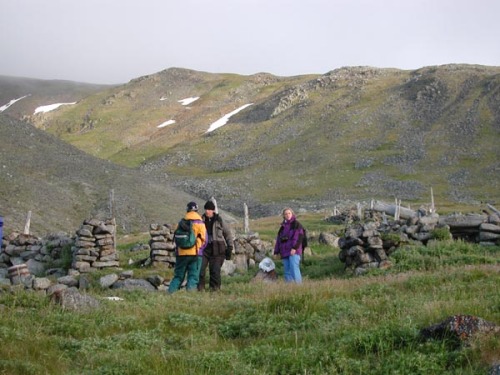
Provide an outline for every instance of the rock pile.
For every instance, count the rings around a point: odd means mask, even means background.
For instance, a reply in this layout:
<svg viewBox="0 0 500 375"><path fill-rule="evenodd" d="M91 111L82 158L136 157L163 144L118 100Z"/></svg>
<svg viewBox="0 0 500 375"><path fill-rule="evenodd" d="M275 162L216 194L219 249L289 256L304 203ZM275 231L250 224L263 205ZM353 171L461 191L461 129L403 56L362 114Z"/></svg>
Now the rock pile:
<svg viewBox="0 0 500 375"><path fill-rule="evenodd" d="M469 214L465 215L461 214L454 214L440 219L440 223L448 225L454 238L460 238L466 241L480 243L484 245L500 245L500 219L497 213L490 214L486 212L482 214Z"/></svg>
<svg viewBox="0 0 500 375"><path fill-rule="evenodd" d="M500 245L500 226L495 224L487 223L482 223L479 228L479 242L485 245Z"/></svg>
<svg viewBox="0 0 500 375"><path fill-rule="evenodd" d="M59 304L65 309L78 310L82 310L99 307L99 301L82 292L90 287L90 281L87 274L82 274L78 271L74 270L70 270L68 274L64 276L51 275L46 277L37 277L29 273L25 264L9 267L9 275L11 282L5 283L0 275L0 285L10 286L11 290L29 290L45 294L54 302ZM114 273L103 276L99 279L100 288L107 289L141 290L148 291L166 291L168 284L165 279L158 275L149 276L147 279L135 279L132 270L124 271L119 274ZM119 297L110 297L106 299L113 299Z"/></svg>
<svg viewBox="0 0 500 375"><path fill-rule="evenodd" d="M483 209L483 214L454 214L441 217L432 210L427 210L423 207L416 211L401 207L397 209L402 219L388 220L386 214L394 216L397 206L374 202L371 210L365 210L363 215L352 216L352 210L347 214L334 216L327 221L350 225L346 230L344 235L339 241L340 252L338 257L348 267L354 268L356 274L361 274L369 268L390 266L389 256L399 245L410 242L415 244L426 245L432 239L440 240L451 238L477 243L487 246L500 245L500 212L491 205L487 206L493 213Z"/></svg>
<svg viewBox="0 0 500 375"><path fill-rule="evenodd" d="M116 222L114 218L105 221L101 221L96 219L87 219L76 232L77 235L73 249L73 260L72 267L80 272L90 272L94 270L111 267L119 267L118 261L119 257L116 250L115 241Z"/></svg>
<svg viewBox="0 0 500 375"><path fill-rule="evenodd" d="M500 327L494 323L475 316L467 315L454 315L437 324L425 328L420 331L421 336L426 339L437 339L452 338L460 342L469 342L475 335L480 333L487 334L491 333L496 334L500 334Z"/></svg>
<svg viewBox="0 0 500 375"><path fill-rule="evenodd" d="M149 243L151 263L154 266L165 266L171 267L175 265L175 247L173 229L169 224L151 224L149 229L150 239Z"/></svg>
<svg viewBox="0 0 500 375"><path fill-rule="evenodd" d="M237 270L246 272L249 267L254 267L256 262L261 262L269 253L272 253L273 247L272 243L261 240L258 233L251 233L249 234L240 234L235 236L234 243L234 261Z"/></svg>
<svg viewBox="0 0 500 375"><path fill-rule="evenodd" d="M364 223L356 223L346 229L344 236L340 238L338 243L341 250L339 254L339 259L348 267L353 267L356 274L360 274L371 268L383 268L392 266L388 256L399 246L404 243L412 242L422 245L426 245L428 241L434 238L436 229L441 228L445 234L451 238L448 226L439 223L439 217L436 213L421 217L414 217L404 220L387 221L380 213L372 211L365 211L365 218L369 219Z"/></svg>
<svg viewBox="0 0 500 375"><path fill-rule="evenodd" d="M48 269L62 267L65 260L65 256L71 257L71 247L75 240L64 233L51 234L44 238L40 238L29 234L24 234L17 232L13 232L2 239L2 245L0 253L0 269L5 269L25 263L30 273L35 274L42 274Z"/></svg>

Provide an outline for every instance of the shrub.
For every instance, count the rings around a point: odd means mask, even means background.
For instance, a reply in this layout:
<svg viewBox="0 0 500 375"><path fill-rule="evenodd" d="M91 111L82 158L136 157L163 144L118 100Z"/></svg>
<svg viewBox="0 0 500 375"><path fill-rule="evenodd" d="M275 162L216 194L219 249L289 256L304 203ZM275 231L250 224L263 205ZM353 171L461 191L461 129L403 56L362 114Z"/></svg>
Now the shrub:
<svg viewBox="0 0 500 375"><path fill-rule="evenodd" d="M435 240L444 241L453 239L450 231L448 227L436 227L431 233L431 238Z"/></svg>

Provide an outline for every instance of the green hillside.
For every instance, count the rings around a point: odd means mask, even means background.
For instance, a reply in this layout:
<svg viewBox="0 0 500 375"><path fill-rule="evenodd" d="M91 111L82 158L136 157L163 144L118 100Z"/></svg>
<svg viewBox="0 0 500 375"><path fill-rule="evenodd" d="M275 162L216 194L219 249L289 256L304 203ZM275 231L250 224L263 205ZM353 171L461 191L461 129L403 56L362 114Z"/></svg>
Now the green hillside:
<svg viewBox="0 0 500 375"><path fill-rule="evenodd" d="M320 75L278 77L263 73L250 76L216 74L173 68L132 80L128 84L108 89L87 97L76 105L62 107L55 111L30 117L31 122L90 154L129 167L138 167L149 173L166 175L174 186L203 198L214 195L220 198L228 209L241 214L244 200L257 215L273 214L286 203L307 209L329 207L344 202L374 199L402 199L405 204L417 205L429 201L432 187L438 207L474 207L485 201L495 204L499 201L500 171L500 68L470 65L444 65L409 71L363 67L345 67ZM206 133L211 124L247 104L252 104L228 119L227 124L210 133ZM197 97L190 105L181 105L180 100ZM159 128L167 120L175 123Z"/></svg>

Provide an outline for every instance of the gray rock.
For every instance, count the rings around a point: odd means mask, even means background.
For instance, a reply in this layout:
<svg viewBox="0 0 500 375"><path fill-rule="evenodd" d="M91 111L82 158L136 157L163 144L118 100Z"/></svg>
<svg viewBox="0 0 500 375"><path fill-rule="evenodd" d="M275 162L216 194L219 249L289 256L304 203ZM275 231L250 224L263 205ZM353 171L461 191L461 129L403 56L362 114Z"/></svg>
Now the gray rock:
<svg viewBox="0 0 500 375"><path fill-rule="evenodd" d="M102 288L110 288L114 283L118 281L119 277L117 274L109 274L104 276L99 279L99 282Z"/></svg>
<svg viewBox="0 0 500 375"><path fill-rule="evenodd" d="M148 276L146 280L150 283L157 288L163 284L164 280L164 278L158 275L153 275L155 276Z"/></svg>
<svg viewBox="0 0 500 375"><path fill-rule="evenodd" d="M236 270L236 266L232 260L225 260L221 268L221 274L226 276L230 276L234 274Z"/></svg>
<svg viewBox="0 0 500 375"><path fill-rule="evenodd" d="M75 288L68 288L68 289L56 291L51 298L54 302L60 304L64 310L78 311L86 311L95 309L100 307L99 301L93 297L86 294L82 294Z"/></svg>
<svg viewBox="0 0 500 375"><path fill-rule="evenodd" d="M85 290L90 288L90 282L87 276L85 275L84 275L79 278L79 283L78 288L81 290Z"/></svg>
<svg viewBox="0 0 500 375"><path fill-rule="evenodd" d="M244 272L246 272L248 269L247 255L245 254L235 254L234 259L234 263L237 270Z"/></svg>
<svg viewBox="0 0 500 375"><path fill-rule="evenodd" d="M62 276L64 277L60 277L57 279L58 283L66 285L69 287L77 287L79 284L78 280L75 277L71 276Z"/></svg>
<svg viewBox="0 0 500 375"><path fill-rule="evenodd" d="M121 272L119 276L120 279L125 279L132 278L134 275L134 271L132 270L127 270L122 272Z"/></svg>
<svg viewBox="0 0 500 375"><path fill-rule="evenodd" d="M47 278L35 278L33 281L33 289L36 290L47 290L52 284L52 282Z"/></svg>
<svg viewBox="0 0 500 375"><path fill-rule="evenodd" d="M488 375L500 375L500 363L496 363L498 364L494 364L489 370Z"/></svg>
<svg viewBox="0 0 500 375"><path fill-rule="evenodd" d="M50 296L55 293L60 292L63 290L68 288L68 286L63 284L53 284L55 285L51 285L47 290L47 295Z"/></svg>
<svg viewBox="0 0 500 375"><path fill-rule="evenodd" d="M27 266L30 271L31 274L36 275L44 275L45 271L45 267L46 268L44 263L37 261L33 259L31 259L26 262L26 264Z"/></svg>
<svg viewBox="0 0 500 375"><path fill-rule="evenodd" d="M492 322L487 321L479 317L468 315L454 315L435 325L422 329L420 333L425 339L434 338L438 338L440 339L448 337L452 337L461 342L468 342L472 337L478 333L493 333L497 334L500 333L500 326L499 326Z"/></svg>
<svg viewBox="0 0 500 375"><path fill-rule="evenodd" d="M139 290L154 291L156 291L156 288L149 281L142 279L126 279L124 280L120 280L113 284L111 288L114 289Z"/></svg>
<svg viewBox="0 0 500 375"><path fill-rule="evenodd" d="M11 256L10 261L12 264L13 265L18 265L23 264L25 263L23 259L20 257L12 257Z"/></svg>
<svg viewBox="0 0 500 375"><path fill-rule="evenodd" d="M333 234L329 233L322 232L319 236L318 241L319 243L334 247L334 248L338 248L339 246L339 237Z"/></svg>
<svg viewBox="0 0 500 375"><path fill-rule="evenodd" d="M33 287L33 283L35 279L35 276L33 275L30 275L26 276L21 276L20 281L21 284L25 286L26 289L32 289ZM13 284L15 283L13 282L12 282Z"/></svg>
<svg viewBox="0 0 500 375"><path fill-rule="evenodd" d="M96 268L117 267L119 267L119 262L117 261L111 261L103 262L95 261L97 262L93 262L92 266Z"/></svg>
<svg viewBox="0 0 500 375"><path fill-rule="evenodd" d="M65 270L61 268L50 268L52 269L47 269L45 273L48 276L53 276L57 278L65 276L66 274Z"/></svg>

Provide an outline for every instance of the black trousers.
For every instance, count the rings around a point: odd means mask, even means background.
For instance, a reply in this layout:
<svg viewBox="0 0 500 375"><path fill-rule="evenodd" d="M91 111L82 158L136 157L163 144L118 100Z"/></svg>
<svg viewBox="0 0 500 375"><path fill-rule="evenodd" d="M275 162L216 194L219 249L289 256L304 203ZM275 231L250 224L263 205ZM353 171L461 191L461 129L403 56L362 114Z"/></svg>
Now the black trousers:
<svg viewBox="0 0 500 375"><path fill-rule="evenodd" d="M207 264L209 269L209 287L211 291L215 291L220 289L221 285L221 268L223 264L225 259L225 255L219 256L213 256L213 247L208 247L204 249L204 254L202 258L202 262L200 270L198 289L200 291L205 291L205 279Z"/></svg>

